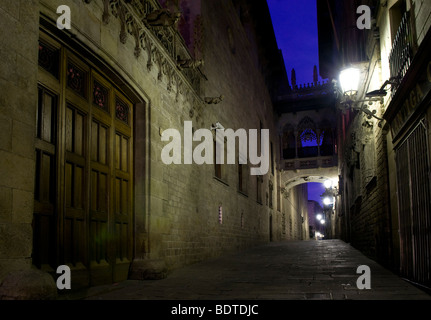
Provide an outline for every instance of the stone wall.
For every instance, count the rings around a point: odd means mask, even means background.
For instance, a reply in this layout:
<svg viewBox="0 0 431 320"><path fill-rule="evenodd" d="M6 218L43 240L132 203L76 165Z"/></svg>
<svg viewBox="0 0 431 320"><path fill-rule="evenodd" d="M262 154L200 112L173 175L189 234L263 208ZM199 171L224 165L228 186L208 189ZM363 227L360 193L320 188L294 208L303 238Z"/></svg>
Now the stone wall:
<svg viewBox="0 0 431 320"><path fill-rule="evenodd" d="M367 119L363 114L359 113L355 117L345 135L344 140L341 166L345 185L343 189L344 207L339 210L340 216L340 226L343 237L364 253L388 267L398 272L399 266L399 240L395 157L389 125L385 121L379 126L379 121L375 119ZM381 6L377 21L379 37L370 37L366 50L369 60L365 63L368 71L363 92L368 92L378 89L390 76L389 56L396 27L391 19L392 10L398 6L397 1L389 1L386 7ZM416 30L422 30L424 21L428 19L429 9L419 13L418 8L426 5L416 2L415 11ZM382 117L391 100L391 95L389 92L384 99L383 103L376 102L368 106L372 110L376 110L376 115ZM418 32L419 44L421 38ZM391 86L387 86L388 92Z"/></svg>
<svg viewBox="0 0 431 320"><path fill-rule="evenodd" d="M0 281L11 271L30 268L31 264L32 238L32 220L34 181L35 153L34 146L35 121L37 94L37 54L39 13L39 0L24 1L2 2L0 6L0 40L1 44L0 55L0 127L2 132L0 139Z"/></svg>
<svg viewBox="0 0 431 320"><path fill-rule="evenodd" d="M419 46L422 42L431 26L431 3L427 1L412 1L413 5L413 8L415 16L415 24L417 40Z"/></svg>
<svg viewBox="0 0 431 320"><path fill-rule="evenodd" d="M273 240L308 238L308 222L302 222L300 215L306 217L307 203L306 189L298 188L292 191L291 204L282 199L277 165L279 148L272 103L262 75L256 53L250 52L252 46L230 1L202 1L201 13L203 26L202 56L204 61L200 86L196 87L179 71L174 60L153 34L143 32L139 43L132 32L122 32L125 23L108 8L108 16L102 1L78 1L66 0L61 3L71 7L72 30L52 31L76 49L89 52L89 58L118 81L119 85L129 92L135 104L135 148L134 215L135 227L133 248L135 261L158 261L168 269L243 249ZM0 78L1 83L0 120L3 132L0 142L1 179L0 186L0 281L11 271L31 268L33 202L35 167L34 147L37 97L37 51L40 15L44 24L55 28L57 0L3 2L0 6L0 29L12 31L13 35L2 33L2 40ZM216 122L222 123L225 128L269 129L273 155L268 174L259 179L247 173L244 178L245 190L238 191L238 165L223 165L221 180L215 177L214 165L165 165L161 159L161 150L167 144L161 140L162 131L171 128L183 132L185 121L192 121L194 129L209 128ZM218 97L222 95L224 99L218 104L205 104L205 97ZM305 212L299 213L297 209L302 206Z"/></svg>

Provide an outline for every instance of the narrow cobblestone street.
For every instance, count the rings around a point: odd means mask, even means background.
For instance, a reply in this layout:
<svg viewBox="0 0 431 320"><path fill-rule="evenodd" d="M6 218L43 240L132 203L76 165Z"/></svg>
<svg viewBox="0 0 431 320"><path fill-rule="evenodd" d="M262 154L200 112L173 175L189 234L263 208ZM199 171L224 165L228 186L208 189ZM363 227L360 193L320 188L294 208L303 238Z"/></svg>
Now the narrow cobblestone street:
<svg viewBox="0 0 431 320"><path fill-rule="evenodd" d="M381 266L341 240L327 240L311 241L288 241L271 243L236 254L231 254L215 259L174 270L166 279L150 281L127 281L111 285L90 288L82 296L62 296L61 299L120 300L275 300L430 300L431 296ZM356 282L361 275L356 273L358 265L369 265L371 274L371 289L358 289Z"/></svg>

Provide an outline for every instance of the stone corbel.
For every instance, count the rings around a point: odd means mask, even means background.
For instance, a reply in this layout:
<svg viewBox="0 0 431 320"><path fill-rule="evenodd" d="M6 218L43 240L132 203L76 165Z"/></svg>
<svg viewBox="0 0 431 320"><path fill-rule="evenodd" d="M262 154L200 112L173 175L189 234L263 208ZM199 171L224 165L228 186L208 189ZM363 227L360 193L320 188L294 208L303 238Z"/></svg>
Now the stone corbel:
<svg viewBox="0 0 431 320"><path fill-rule="evenodd" d="M193 118L193 117L195 113L193 108L189 110L189 117L192 118Z"/></svg>
<svg viewBox="0 0 431 320"><path fill-rule="evenodd" d="M135 41L135 47L134 54L137 59L140 55L141 51L141 45L140 41L141 35L144 31L140 28L138 24L135 20L131 15L129 15L126 20L128 33L134 37Z"/></svg>
<svg viewBox="0 0 431 320"><path fill-rule="evenodd" d="M284 199L287 199L287 201L290 197L290 192L288 192L286 188L282 188L282 192Z"/></svg>
<svg viewBox="0 0 431 320"><path fill-rule="evenodd" d="M111 6L114 17L119 18L120 20L121 27L120 34L120 43L125 44L127 40L127 26L128 20L130 17L130 15L125 8L122 3L117 0L118 1L111 2Z"/></svg>
<svg viewBox="0 0 431 320"><path fill-rule="evenodd" d="M166 61L162 54L158 51L156 51L154 56L155 58L155 60L159 68L158 76L157 77L159 81L162 81L163 75L163 74L167 74L165 70L166 66Z"/></svg>
<svg viewBox="0 0 431 320"><path fill-rule="evenodd" d="M183 83L179 76L176 74L174 74L174 78L176 87L176 92L175 101L177 102L179 101L179 97L183 92Z"/></svg>
<svg viewBox="0 0 431 320"><path fill-rule="evenodd" d="M166 73L168 82L167 85L167 90L170 91L172 90L174 80L175 70L172 68L168 68Z"/></svg>
<svg viewBox="0 0 431 320"><path fill-rule="evenodd" d="M140 41L141 45L147 53L148 58L147 59L147 70L150 72L152 68L153 62L153 45L150 40L148 36L145 32L142 32L140 36Z"/></svg>

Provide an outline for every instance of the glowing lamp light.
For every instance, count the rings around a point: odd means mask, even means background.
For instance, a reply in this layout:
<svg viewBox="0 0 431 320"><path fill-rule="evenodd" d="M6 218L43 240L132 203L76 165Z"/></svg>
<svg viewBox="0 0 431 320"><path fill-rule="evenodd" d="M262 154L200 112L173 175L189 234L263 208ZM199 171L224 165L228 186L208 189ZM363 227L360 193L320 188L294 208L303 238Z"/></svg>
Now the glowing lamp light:
<svg viewBox="0 0 431 320"><path fill-rule="evenodd" d="M334 178L333 180L332 178L332 187L337 187L339 182L338 178Z"/></svg>
<svg viewBox="0 0 431 320"><path fill-rule="evenodd" d="M324 205L330 205L332 202L330 198L329 197L325 197L323 200Z"/></svg>
<svg viewBox="0 0 431 320"><path fill-rule="evenodd" d="M323 219L321 220L320 221L320 222L322 225L325 224L325 220Z"/></svg>
<svg viewBox="0 0 431 320"><path fill-rule="evenodd" d="M332 181L330 180L325 180L324 182L324 186L327 190L328 189L332 187Z"/></svg>
<svg viewBox="0 0 431 320"><path fill-rule="evenodd" d="M357 92L358 90L360 77L360 73L359 69L353 68L348 68L341 71L339 78L342 91L346 94L353 94Z"/></svg>
<svg viewBox="0 0 431 320"><path fill-rule="evenodd" d="M322 219L322 215L321 214L317 214L316 218L318 218L316 219L320 221Z"/></svg>

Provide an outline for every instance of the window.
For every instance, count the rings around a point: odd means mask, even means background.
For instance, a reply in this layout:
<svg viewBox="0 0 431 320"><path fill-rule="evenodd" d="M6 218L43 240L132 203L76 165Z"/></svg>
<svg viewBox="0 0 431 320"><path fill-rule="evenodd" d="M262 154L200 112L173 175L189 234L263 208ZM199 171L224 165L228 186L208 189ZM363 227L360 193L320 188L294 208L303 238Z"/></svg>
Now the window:
<svg viewBox="0 0 431 320"><path fill-rule="evenodd" d="M273 176L274 174L274 157L273 148L273 144L271 141L270 146L270 154L271 152L270 156L271 166L271 172Z"/></svg>
<svg viewBox="0 0 431 320"><path fill-rule="evenodd" d="M291 129L283 132L282 143L283 147L282 149L282 153L284 159L292 159L296 158L296 140L295 135L293 129Z"/></svg>
<svg viewBox="0 0 431 320"><path fill-rule="evenodd" d="M243 164L238 164L238 190L242 192L243 190Z"/></svg>
<svg viewBox="0 0 431 320"><path fill-rule="evenodd" d="M226 169L225 165L226 155L226 146L223 142L219 142L215 140L214 141L214 177L226 183L227 178L226 175ZM224 157L222 158L217 152L217 146L220 148L224 148Z"/></svg>
<svg viewBox="0 0 431 320"><path fill-rule="evenodd" d="M269 198L269 207L272 208L273 208L273 183L270 179L269 182L269 196L268 194Z"/></svg>
<svg viewBox="0 0 431 320"><path fill-rule="evenodd" d="M258 203L262 204L262 184L263 180L262 176L256 176L256 199Z"/></svg>
<svg viewBox="0 0 431 320"><path fill-rule="evenodd" d="M415 40L414 30L411 25L410 20L410 11L406 11L406 2L400 0L390 8L389 12L390 20L392 47L389 55L390 77L396 77L403 78L411 63L416 45ZM392 93L394 94L398 86L392 86Z"/></svg>
<svg viewBox="0 0 431 320"><path fill-rule="evenodd" d="M279 185L277 188L277 211L281 211L281 188Z"/></svg>
<svg viewBox="0 0 431 320"><path fill-rule="evenodd" d="M394 41L404 15L406 11L406 4L405 0L401 0L397 2L389 9L390 24L391 32L391 36L392 42Z"/></svg>
<svg viewBox="0 0 431 320"><path fill-rule="evenodd" d="M320 155L323 156L330 156L334 154L334 143L333 130L329 128L321 130L319 139L320 141Z"/></svg>
<svg viewBox="0 0 431 320"><path fill-rule="evenodd" d="M300 158L311 157L316 157L318 154L318 139L316 131L312 129L306 129L301 132L300 132L298 144L299 146L298 151L298 155Z"/></svg>
<svg viewBox="0 0 431 320"><path fill-rule="evenodd" d="M214 141L214 174L216 178L221 179L222 179L221 166L221 164L219 163L217 163L217 143L218 142Z"/></svg>
<svg viewBox="0 0 431 320"><path fill-rule="evenodd" d="M249 173L248 167L246 164L242 164L238 163L238 191L244 194L247 194L248 192L247 184Z"/></svg>
<svg viewBox="0 0 431 320"><path fill-rule="evenodd" d="M321 143L320 139L317 133L316 127L312 119L308 117L304 117L306 118L302 119L298 126L298 135L297 139L298 147L298 157L301 158L314 157L318 156L318 151L319 147L318 147Z"/></svg>

